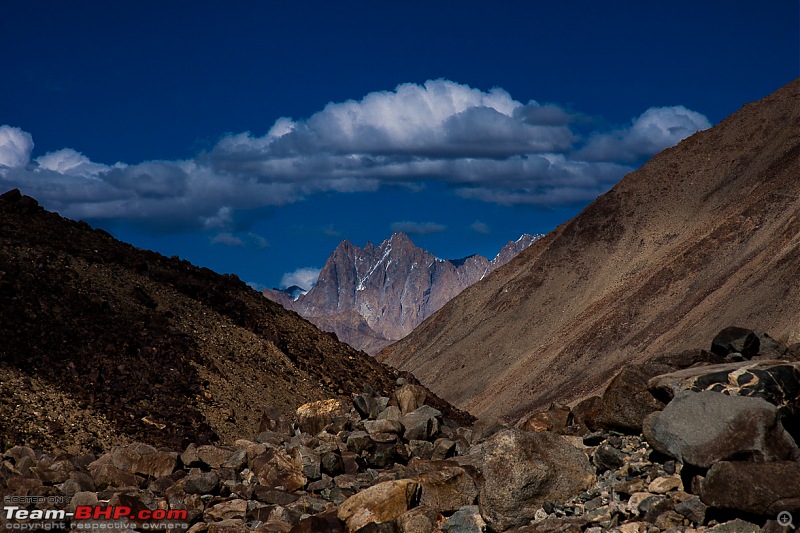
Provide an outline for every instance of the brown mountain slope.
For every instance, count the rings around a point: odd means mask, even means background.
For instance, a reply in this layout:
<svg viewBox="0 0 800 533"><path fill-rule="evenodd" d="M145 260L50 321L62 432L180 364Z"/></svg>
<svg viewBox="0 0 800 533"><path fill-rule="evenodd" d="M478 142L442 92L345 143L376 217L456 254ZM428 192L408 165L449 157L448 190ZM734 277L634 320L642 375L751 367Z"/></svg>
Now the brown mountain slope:
<svg viewBox="0 0 800 533"><path fill-rule="evenodd" d="M307 401L361 392L366 382L385 393L393 389L397 374L370 357L353 349L252 290L234 276L225 276L119 242L104 232L45 211L15 190L0 196L0 409L0 447L22 444L44 449L96 450L135 439L180 449L187 441L231 441L257 433L263 415L292 414L298 405Z"/></svg>
<svg viewBox="0 0 800 533"><path fill-rule="evenodd" d="M543 238L509 264L462 293L403 340L385 349L377 358L400 368L410 370L441 396L477 415L489 414L513 417L556 400L571 401L598 389L626 362L644 360L660 351L703 346L720 328L734 324L768 331L796 343L800 325L800 81L795 81L763 100L748 105L712 129L701 132L663 152L590 205L581 214Z"/></svg>

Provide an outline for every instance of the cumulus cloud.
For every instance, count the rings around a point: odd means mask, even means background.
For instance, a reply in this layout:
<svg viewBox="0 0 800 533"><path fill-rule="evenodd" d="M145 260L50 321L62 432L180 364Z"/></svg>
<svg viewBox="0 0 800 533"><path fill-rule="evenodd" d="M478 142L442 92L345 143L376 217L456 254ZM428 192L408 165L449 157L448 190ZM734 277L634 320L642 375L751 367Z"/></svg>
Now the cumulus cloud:
<svg viewBox="0 0 800 533"><path fill-rule="evenodd" d="M311 289L318 279L321 269L313 267L304 267L288 273L284 274L281 280L281 288L287 288L296 285L307 291Z"/></svg>
<svg viewBox="0 0 800 533"><path fill-rule="evenodd" d="M392 232L401 232L410 235L420 235L444 232L447 228L445 225L433 222L423 222L401 221L392 223L391 226Z"/></svg>
<svg viewBox="0 0 800 533"><path fill-rule="evenodd" d="M470 230L476 233L481 234L489 234L491 231L488 225L480 221L476 220L469 226Z"/></svg>
<svg viewBox="0 0 800 533"><path fill-rule="evenodd" d="M34 146L32 136L28 133L18 128L13 127L6 125L0 126L0 166L15 168L24 167L28 164L30 156Z"/></svg>
<svg viewBox="0 0 800 533"><path fill-rule="evenodd" d="M226 135L210 150L188 160L101 164L68 147L31 160L34 142L30 134L12 126L0 126L0 188L19 187L49 208L74 218L126 220L162 230L196 228L230 235L246 244L249 238L237 234L237 217L244 211L289 204L318 193L375 191L387 184L415 189L432 180L444 183L462 197L503 204L551 205L584 202L595 198L647 157L710 125L704 116L681 106L650 108L624 128L579 135L571 126L576 115L557 104L519 101L500 88L483 91L440 78L423 84L402 84L393 90L370 93L359 100L331 103L307 119L279 118L262 137L247 132Z"/></svg>
<svg viewBox="0 0 800 533"><path fill-rule="evenodd" d="M579 154L584 159L594 161L619 161L632 162L649 157L658 152L674 145L697 131L709 128L711 124L705 116L681 106L651 108L633 120L631 126L608 133L600 133L593 135Z"/></svg>

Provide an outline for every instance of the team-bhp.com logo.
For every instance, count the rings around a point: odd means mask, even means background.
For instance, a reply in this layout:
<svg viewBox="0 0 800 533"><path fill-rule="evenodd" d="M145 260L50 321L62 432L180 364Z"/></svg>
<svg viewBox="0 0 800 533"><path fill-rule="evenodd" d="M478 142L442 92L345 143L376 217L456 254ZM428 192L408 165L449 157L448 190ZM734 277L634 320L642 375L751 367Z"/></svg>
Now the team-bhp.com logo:
<svg viewBox="0 0 800 533"><path fill-rule="evenodd" d="M25 509L18 505L5 505L3 513L5 529L18 530L44 530L67 529L68 521L76 529L106 530L111 529L127 529L131 528L160 530L171 529L188 529L187 516L187 510L172 509L168 510L157 509L153 510L143 509L134 511L130 506L100 506L82 505L76 506L74 512L54 509Z"/></svg>

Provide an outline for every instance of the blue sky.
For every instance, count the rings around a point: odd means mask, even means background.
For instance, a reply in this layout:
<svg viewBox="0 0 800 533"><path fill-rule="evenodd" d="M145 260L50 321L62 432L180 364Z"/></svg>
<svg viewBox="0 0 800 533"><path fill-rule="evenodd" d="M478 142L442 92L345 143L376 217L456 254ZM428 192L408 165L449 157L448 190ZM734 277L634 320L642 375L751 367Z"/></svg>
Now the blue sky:
<svg viewBox="0 0 800 533"><path fill-rule="evenodd" d="M757 100L800 75L800 19L797 2L674 1L670 2L328 2L50 2L9 0L0 6L4 28L0 35L0 189L19 187L51 209L108 230L123 240L267 286L279 285L286 274L302 268L319 268L341 239L378 242L404 229L416 243L447 259L478 253L491 256L510 238L552 230L659 150Z"/></svg>

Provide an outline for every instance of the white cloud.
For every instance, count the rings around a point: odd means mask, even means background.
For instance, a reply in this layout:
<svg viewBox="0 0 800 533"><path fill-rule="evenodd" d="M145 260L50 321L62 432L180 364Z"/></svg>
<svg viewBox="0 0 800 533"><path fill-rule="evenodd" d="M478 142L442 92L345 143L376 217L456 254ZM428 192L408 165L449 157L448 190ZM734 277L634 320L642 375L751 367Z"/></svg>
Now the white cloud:
<svg viewBox="0 0 800 533"><path fill-rule="evenodd" d="M473 232L481 234L489 234L491 231L488 225L480 221L476 220L469 227Z"/></svg>
<svg viewBox="0 0 800 533"><path fill-rule="evenodd" d="M13 127L6 125L0 126L0 166L15 168L25 167L28 163L34 145L32 137L30 134L18 128Z"/></svg>
<svg viewBox="0 0 800 533"><path fill-rule="evenodd" d="M298 286L307 291L315 284L319 276L321 269L312 267L304 267L288 273L284 274L281 280L281 288L287 288L294 285Z"/></svg>
<svg viewBox="0 0 800 533"><path fill-rule="evenodd" d="M574 114L557 105L517 101L501 88L483 91L447 80L433 80L421 85L404 83L394 90L370 93L361 99L330 104L306 120L278 119L263 137L245 133L225 135L209 152L190 160L141 162L136 164L101 165L69 147L32 159L33 137L19 128L0 126L0 189L19 187L48 208L74 218L127 220L162 231L197 228L227 233L235 231L237 211L285 205L319 193L377 191L382 185L389 184L415 189L430 180L443 182L463 197L494 203L551 205L590 201L652 154L709 125L705 116L680 106L649 109L625 128L581 136L570 128Z"/></svg>
<svg viewBox="0 0 800 533"><path fill-rule="evenodd" d="M401 232L410 235L417 235L437 233L446 231L447 227L445 225L433 222L423 222L401 221L392 223L391 226L392 232Z"/></svg>
<svg viewBox="0 0 800 533"><path fill-rule="evenodd" d="M218 244L222 244L227 246L236 247L244 247L244 242L241 238L236 236L231 233L225 232L218 234L210 240L212 245Z"/></svg>
<svg viewBox="0 0 800 533"><path fill-rule="evenodd" d="M613 131L609 133L594 134L580 153L585 160L634 162L652 155L679 142L697 131L709 128L711 124L705 116L681 106L672 107L654 107L647 110L640 116L633 120L630 127Z"/></svg>
<svg viewBox="0 0 800 533"><path fill-rule="evenodd" d="M55 152L51 152L36 159L39 171L44 171L49 170L60 174L72 176L94 176L109 171L112 167L91 162L89 158L74 150L66 148Z"/></svg>

